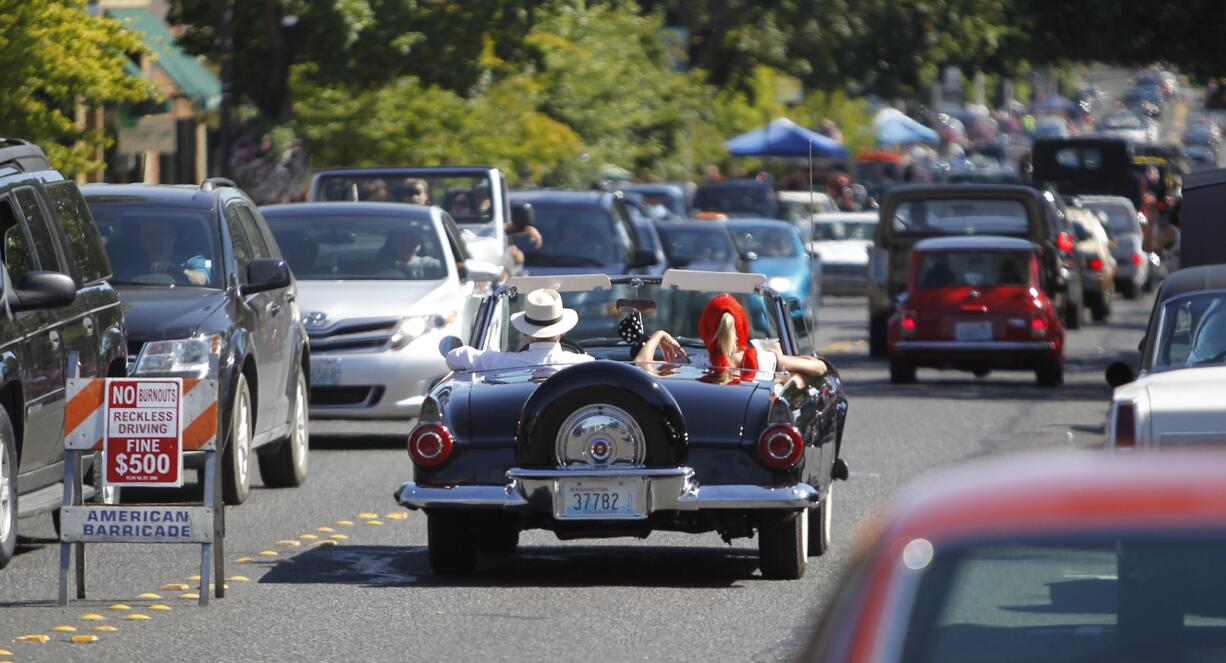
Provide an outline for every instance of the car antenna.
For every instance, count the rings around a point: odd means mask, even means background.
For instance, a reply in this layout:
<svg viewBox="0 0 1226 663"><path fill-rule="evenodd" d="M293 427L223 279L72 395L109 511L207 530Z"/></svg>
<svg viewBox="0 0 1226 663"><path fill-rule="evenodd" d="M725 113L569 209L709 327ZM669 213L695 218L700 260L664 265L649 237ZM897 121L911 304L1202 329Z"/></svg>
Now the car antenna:
<svg viewBox="0 0 1226 663"><path fill-rule="evenodd" d="M814 212L815 206L814 179L813 154L813 144L811 139L808 144L809 191L810 202L810 206L808 210L810 236L807 248L811 250L815 239L815 225Z"/></svg>

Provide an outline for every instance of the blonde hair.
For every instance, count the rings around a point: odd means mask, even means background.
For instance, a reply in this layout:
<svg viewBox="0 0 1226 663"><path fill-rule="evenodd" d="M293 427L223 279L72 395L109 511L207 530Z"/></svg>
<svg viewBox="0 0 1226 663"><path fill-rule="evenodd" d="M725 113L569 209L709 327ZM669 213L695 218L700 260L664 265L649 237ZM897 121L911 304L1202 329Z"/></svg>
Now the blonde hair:
<svg viewBox="0 0 1226 663"><path fill-rule="evenodd" d="M729 312L724 312L720 318L719 324L715 336L716 344L720 351L726 356L730 358L736 351L738 346L738 342L734 316Z"/></svg>

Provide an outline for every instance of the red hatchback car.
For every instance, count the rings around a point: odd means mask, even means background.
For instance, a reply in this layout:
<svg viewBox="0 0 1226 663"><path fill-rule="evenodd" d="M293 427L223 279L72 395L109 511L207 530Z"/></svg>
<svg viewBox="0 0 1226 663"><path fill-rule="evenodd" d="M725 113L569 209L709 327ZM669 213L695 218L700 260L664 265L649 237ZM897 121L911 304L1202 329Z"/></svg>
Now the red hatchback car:
<svg viewBox="0 0 1226 663"><path fill-rule="evenodd" d="M891 512L876 522L819 622L816 633L800 660L848 663L1075 662L1226 661L1226 456L1220 451L1179 451L1114 454L1085 450L1062 450L972 462L934 476L900 493Z"/></svg>
<svg viewBox="0 0 1226 663"><path fill-rule="evenodd" d="M1064 329L1060 316L1042 288L1038 247L1025 239L990 236L970 236L923 240L912 250L909 282L889 323L888 335L891 383L914 383L918 367L951 368L970 371L981 378L993 369L1033 370L1040 385L1055 386L1063 382Z"/></svg>

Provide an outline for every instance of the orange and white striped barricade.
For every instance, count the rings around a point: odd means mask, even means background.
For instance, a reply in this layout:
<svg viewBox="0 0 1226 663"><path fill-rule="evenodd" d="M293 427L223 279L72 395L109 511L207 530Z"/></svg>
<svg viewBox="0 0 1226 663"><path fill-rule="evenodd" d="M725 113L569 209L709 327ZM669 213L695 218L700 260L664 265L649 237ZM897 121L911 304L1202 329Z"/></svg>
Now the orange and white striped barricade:
<svg viewBox="0 0 1226 663"><path fill-rule="evenodd" d="M64 422L65 444L64 504L60 521L61 544L59 605L68 604L68 578L71 554L75 546L76 558L77 599L85 598L85 543L181 543L201 545L199 605L208 605L211 570L216 572L215 596L224 597L224 563L223 559L224 507L218 487L219 417L217 380L176 378L73 378L68 379ZM199 505L167 504L119 504L110 492L122 486L181 487L183 479L183 452L196 451L205 453L203 502ZM95 453L95 488L106 496L99 504L83 504L82 459L89 453ZM69 360L70 372L76 373L74 356Z"/></svg>

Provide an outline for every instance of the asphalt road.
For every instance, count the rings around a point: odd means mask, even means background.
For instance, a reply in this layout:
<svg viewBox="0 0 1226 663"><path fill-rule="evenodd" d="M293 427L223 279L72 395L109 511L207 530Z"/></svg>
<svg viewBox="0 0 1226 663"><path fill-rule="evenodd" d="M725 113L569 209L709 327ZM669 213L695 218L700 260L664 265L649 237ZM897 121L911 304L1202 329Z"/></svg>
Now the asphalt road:
<svg viewBox="0 0 1226 663"><path fill-rule="evenodd" d="M802 581L765 581L757 574L755 541L739 540L727 547L718 537L657 534L648 539L560 542L547 532L526 532L520 554L509 559L484 559L473 577L461 580L439 579L427 569L424 516L402 511L391 499L392 490L411 475L401 436L372 436L367 425L335 423L315 427L308 484L296 490L255 489L248 504L228 511L227 573L230 595L204 609L172 587L198 572L198 549L186 546L91 545L88 599L64 609L55 605L58 551L48 517L23 521L19 555L0 575L0 651L0 661L215 660L219 661L360 660L786 660L801 646L848 557L857 527L871 511L919 473L970 458L1034 447L1098 446L1109 393L1101 371L1118 352L1135 348L1149 310L1149 301L1119 302L1109 324L1093 324L1069 336L1065 387L1039 389L1030 373L995 373L981 380L965 374L920 370L918 385L890 386L885 362L867 359L864 300L828 298L821 312L819 339L849 385L850 411L843 446L853 477L836 486L835 545L830 556L814 560ZM49 635L46 643L16 642L21 635ZM95 644L72 643L72 635L98 635ZM376 429L404 434L408 426L383 424ZM338 534L335 546L318 543ZM323 429L346 434L321 436Z"/></svg>

